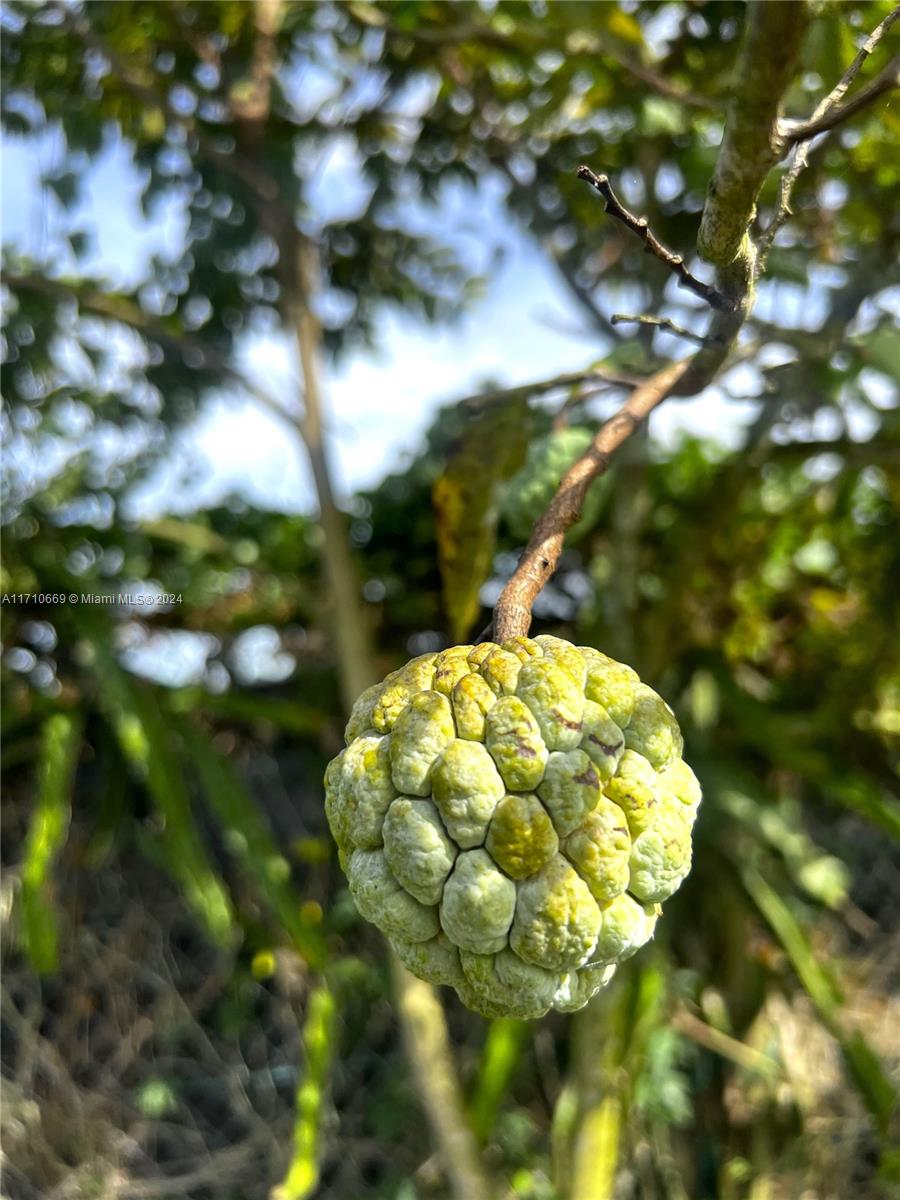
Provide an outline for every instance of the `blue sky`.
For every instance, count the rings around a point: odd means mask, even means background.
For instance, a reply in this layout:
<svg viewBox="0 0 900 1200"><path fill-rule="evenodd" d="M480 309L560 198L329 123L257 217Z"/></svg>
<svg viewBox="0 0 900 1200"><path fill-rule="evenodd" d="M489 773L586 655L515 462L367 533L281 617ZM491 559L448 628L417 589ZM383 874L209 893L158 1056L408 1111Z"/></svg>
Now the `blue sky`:
<svg viewBox="0 0 900 1200"><path fill-rule="evenodd" d="M433 326L393 309L382 314L376 351L355 351L325 375L332 456L338 489L343 495L372 484L415 452L438 406L490 382L502 385L522 383L581 368L603 351L580 327L579 316L542 252L505 218L498 189L486 184L475 199L465 198L469 230L455 223L471 257L481 266L491 266L484 295L452 327ZM137 497L139 510L144 515L193 509L236 490L258 505L289 510L310 508L314 498L303 452L278 421L241 396L224 390L210 395L198 420L178 436L162 467ZM122 146L111 145L92 167L74 224L91 232L94 247L86 268L122 286L139 280L150 252L176 252L183 234L183 216L174 205L157 210L149 224L139 212L140 183ZM58 152L52 136L37 144L14 140L3 147L3 239L35 258L51 257L66 266L60 235L68 219L39 180ZM653 435L668 441L684 428L732 440L756 411L755 403L727 401L714 389L696 400L671 402L653 418ZM292 345L279 336L249 337L240 350L244 367L274 395L289 398L296 392ZM320 191L351 207L353 171L338 149L318 179ZM752 396L758 381L737 375L734 390ZM462 196L449 193L445 202L451 215L462 206ZM673 353L684 352L684 344L669 339Z"/></svg>

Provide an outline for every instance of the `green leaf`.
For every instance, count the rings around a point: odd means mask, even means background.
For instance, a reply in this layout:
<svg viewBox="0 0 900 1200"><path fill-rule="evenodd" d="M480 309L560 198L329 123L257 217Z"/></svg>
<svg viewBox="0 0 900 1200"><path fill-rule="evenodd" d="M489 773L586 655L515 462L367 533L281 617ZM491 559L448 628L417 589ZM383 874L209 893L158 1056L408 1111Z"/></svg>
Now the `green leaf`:
<svg viewBox="0 0 900 1200"><path fill-rule="evenodd" d="M72 786L80 743L80 722L69 714L59 713L49 718L44 724L39 753L38 794L26 839L22 875L22 937L25 951L34 969L41 974L51 974L58 967L58 936L56 907L53 897L52 868L66 840L70 823Z"/></svg>
<svg viewBox="0 0 900 1200"><path fill-rule="evenodd" d="M500 485L518 469L524 456L529 420L527 400L517 399L506 404L492 406L469 421L449 456L444 472L435 482L432 497L436 518L436 530L444 599L451 641L460 644L471 630L479 611L479 593L491 570L499 511Z"/></svg>
<svg viewBox="0 0 900 1200"><path fill-rule="evenodd" d="M200 779L207 802L219 822L227 846L240 856L252 883L269 909L275 914L290 938L295 949L313 966L324 966L326 950L321 931L302 916L300 905L291 883L289 864L276 845L266 821L235 770L208 742L202 735L189 728L181 730L182 741Z"/></svg>
<svg viewBox="0 0 900 1200"><path fill-rule="evenodd" d="M895 839L900 841L900 805L894 798L882 793L878 786L860 776L841 779L836 777L822 782L823 790L826 798L860 814L889 833Z"/></svg>
<svg viewBox="0 0 900 1200"><path fill-rule="evenodd" d="M120 666L113 651L93 624L82 619L82 625L90 640L102 706L116 733L123 755L146 786L164 823L164 835L160 845L171 871L184 888L188 900L200 916L214 940L223 945L231 943L234 931L232 908L223 884L209 862L203 840L194 822L182 765L176 752L174 739L152 694L134 681Z"/></svg>
<svg viewBox="0 0 900 1200"><path fill-rule="evenodd" d="M870 333L863 343L863 357L868 364L892 378L896 378L897 373L900 368L900 331L890 327L884 326Z"/></svg>
<svg viewBox="0 0 900 1200"><path fill-rule="evenodd" d="M671 136L683 134L686 128L686 119L683 106L671 100L651 95L644 100L641 127L646 136L666 135Z"/></svg>
<svg viewBox="0 0 900 1200"><path fill-rule="evenodd" d="M843 998L829 972L818 960L801 927L786 904L754 868L745 865L742 871L742 878L747 891L787 954L804 987L821 1016L830 1026L835 1019Z"/></svg>
<svg viewBox="0 0 900 1200"><path fill-rule="evenodd" d="M76 257L82 257L88 249L91 239L91 235L87 232L83 230L77 230L67 234L67 239L73 253Z"/></svg>
<svg viewBox="0 0 900 1200"><path fill-rule="evenodd" d="M841 1047L849 1072L875 1119L881 1134L887 1135L891 1119L897 1103L897 1093L878 1056L863 1034L858 1030L852 1030L843 1034L840 1039Z"/></svg>
<svg viewBox="0 0 900 1200"><path fill-rule="evenodd" d="M506 1018L492 1020L481 1054L477 1075L468 1107L470 1124L481 1143L486 1142L494 1127L500 1107L529 1036L529 1026L527 1022Z"/></svg>
<svg viewBox="0 0 900 1200"><path fill-rule="evenodd" d="M896 1092L879 1059L861 1031L844 1028L842 1010L843 998L831 974L817 958L802 928L785 903L754 868L746 866L740 871L745 888L784 949L823 1023L839 1043L848 1071L864 1102L875 1120L882 1135L886 1135L891 1115L896 1103Z"/></svg>
<svg viewBox="0 0 900 1200"><path fill-rule="evenodd" d="M305 1200L317 1189L320 1173L321 1129L325 1092L335 1049L335 999L325 982L319 984L310 992L302 1039L306 1058L305 1071L301 1076L296 1095L296 1114L293 1135L293 1152L285 1179L275 1191L280 1200Z"/></svg>

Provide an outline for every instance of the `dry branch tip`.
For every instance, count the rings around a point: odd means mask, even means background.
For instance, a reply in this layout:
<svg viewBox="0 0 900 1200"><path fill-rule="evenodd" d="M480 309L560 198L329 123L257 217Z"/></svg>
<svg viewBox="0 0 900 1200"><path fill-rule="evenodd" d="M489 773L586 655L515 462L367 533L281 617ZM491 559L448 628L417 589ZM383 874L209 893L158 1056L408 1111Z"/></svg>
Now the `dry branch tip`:
<svg viewBox="0 0 900 1200"><path fill-rule="evenodd" d="M730 311L733 306L728 297L714 287L705 283L691 273L685 265L683 257L666 247L653 233L646 218L634 215L622 203L612 187L608 175L595 173L590 167L583 164L577 168L577 177L587 182L603 197L605 211L619 221L643 242L645 251L655 257L677 276L679 285L692 291L712 307L721 311Z"/></svg>

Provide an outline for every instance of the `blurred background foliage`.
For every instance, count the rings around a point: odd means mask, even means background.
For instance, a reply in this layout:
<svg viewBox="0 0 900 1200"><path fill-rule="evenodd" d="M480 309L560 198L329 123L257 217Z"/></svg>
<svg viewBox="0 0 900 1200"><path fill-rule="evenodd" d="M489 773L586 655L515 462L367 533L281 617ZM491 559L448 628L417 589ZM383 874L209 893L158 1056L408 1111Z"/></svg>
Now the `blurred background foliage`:
<svg viewBox="0 0 900 1200"><path fill-rule="evenodd" d="M5 1186L10 1197L440 1197L448 1194L399 1037L383 943L354 913L323 818L321 772L340 744L343 716L333 597L321 581L325 543L319 517L252 508L239 495L197 512L143 518L133 495L216 388L234 388L282 415L286 437L305 437L301 394L274 399L238 364L246 336L292 336L300 307L314 305L327 358L377 341L377 314L394 306L445 323L483 288L440 206L446 185L500 187L507 219L526 231L559 274L607 372L645 374L679 346L666 331L612 325L614 311L661 311L698 330L704 317L573 177L578 161L601 164L670 246L691 247L718 144L744 6L736 3L261 3L8 3L3 9L3 122L7 138L57 137L61 151L44 182L63 210L81 214L86 173L111 140L125 144L141 172L145 213L173 204L184 217L181 253L152 256L136 286L113 286L96 271L89 221L74 218L43 262L9 248L5 259L3 545L3 1050ZM536 626L627 660L675 706L705 792L692 872L649 947L580 1020L487 1023L443 997L472 1128L498 1197L876 1198L900 1180L891 1126L898 1076L897 933L900 731L900 428L897 417L898 108L885 102L815 147L738 356L722 379L717 414L749 397L755 414L737 438L634 439L621 453L535 609ZM486 392L441 409L419 452L343 503L360 625L384 674L411 655L476 636L515 560L548 438L597 424L621 391L599 380ZM805 117L889 6L851 2L817 7L786 112ZM336 217L314 192L316 165L338 138L357 170L353 203ZM600 1149L588 1192L573 1176L573 1142L590 1118ZM17 602L31 593L144 596L145 606ZM315 300L298 264L313 243L322 259Z"/></svg>

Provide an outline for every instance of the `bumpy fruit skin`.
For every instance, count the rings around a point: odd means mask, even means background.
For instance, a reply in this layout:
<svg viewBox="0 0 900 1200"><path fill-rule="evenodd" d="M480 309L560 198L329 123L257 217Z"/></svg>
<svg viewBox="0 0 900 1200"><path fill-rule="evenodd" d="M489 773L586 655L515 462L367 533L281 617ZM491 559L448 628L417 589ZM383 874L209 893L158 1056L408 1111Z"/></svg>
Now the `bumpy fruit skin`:
<svg viewBox="0 0 900 1200"><path fill-rule="evenodd" d="M416 658L359 697L346 728L346 747L329 765L325 775L326 813L358 910L381 930L410 970L427 981L453 987L467 1006L488 1017L538 1018L551 1008L575 1012L609 981L617 966L651 939L663 902L680 886L691 865L691 834L701 797L696 777L681 757L683 741L671 709L628 668L593 649L545 635L450 649Z"/></svg>

